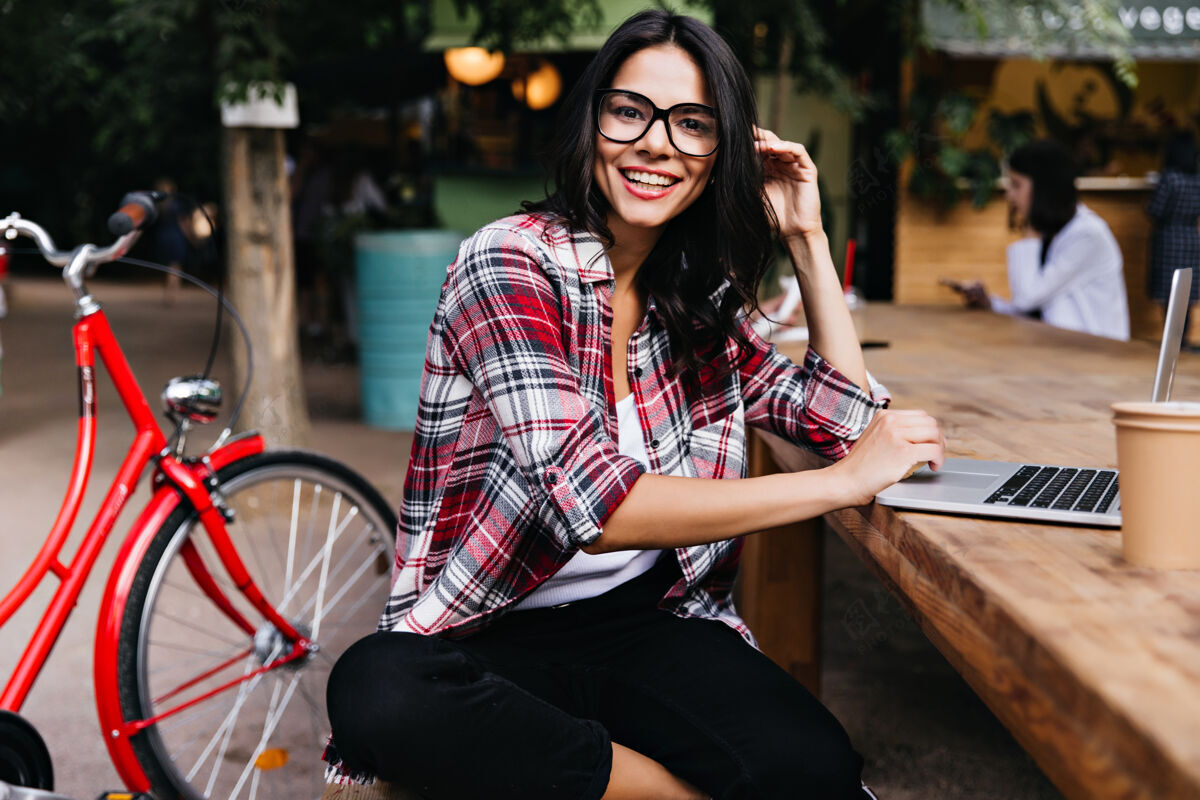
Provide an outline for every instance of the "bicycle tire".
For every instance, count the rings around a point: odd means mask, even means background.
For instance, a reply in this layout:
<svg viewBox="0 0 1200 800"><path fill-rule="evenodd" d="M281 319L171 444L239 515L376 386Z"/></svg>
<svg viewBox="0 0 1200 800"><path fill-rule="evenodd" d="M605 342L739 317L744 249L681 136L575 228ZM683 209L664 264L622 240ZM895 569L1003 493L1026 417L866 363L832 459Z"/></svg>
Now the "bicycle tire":
<svg viewBox="0 0 1200 800"><path fill-rule="evenodd" d="M132 747L159 800L214 798L292 798L320 796L323 781L320 757L328 730L323 693L329 669L344 649L372 630L389 592L396 523L395 512L366 480L337 461L306 452L282 451L255 455L229 465L217 473L223 497L236 516L227 529L256 584L283 615L315 640L320 650L292 665L278 667L152 725L130 738ZM188 698L193 698L278 658L286 643L232 585L190 505L184 503L161 525L138 568L122 615L118 651L118 691L125 720L148 720ZM253 637L232 622L201 590L185 564L185 543L192 547L257 634Z"/></svg>

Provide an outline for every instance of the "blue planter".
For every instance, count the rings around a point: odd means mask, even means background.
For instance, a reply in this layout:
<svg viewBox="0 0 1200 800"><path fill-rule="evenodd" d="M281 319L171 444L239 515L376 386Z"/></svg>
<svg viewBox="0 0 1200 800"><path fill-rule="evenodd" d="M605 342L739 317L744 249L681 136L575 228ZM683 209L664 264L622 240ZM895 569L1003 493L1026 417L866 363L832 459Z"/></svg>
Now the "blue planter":
<svg viewBox="0 0 1200 800"><path fill-rule="evenodd" d="M364 418L369 426L395 430L413 430L416 420L418 399L428 333L448 266L454 261L463 236L455 232L440 230L405 230L358 234L355 238L361 393Z"/></svg>

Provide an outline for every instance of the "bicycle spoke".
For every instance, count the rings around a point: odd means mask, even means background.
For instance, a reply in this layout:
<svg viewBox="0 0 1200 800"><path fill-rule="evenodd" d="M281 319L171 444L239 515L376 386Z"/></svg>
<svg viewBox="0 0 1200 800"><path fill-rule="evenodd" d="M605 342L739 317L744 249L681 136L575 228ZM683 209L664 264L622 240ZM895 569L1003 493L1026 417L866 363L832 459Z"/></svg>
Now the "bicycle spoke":
<svg viewBox="0 0 1200 800"><path fill-rule="evenodd" d="M175 643L168 643L152 639L148 642L150 646L159 648L193 653L199 655L210 656L216 658L222 657L222 654L228 654L229 650L220 651L208 650L190 647L186 645Z"/></svg>
<svg viewBox="0 0 1200 800"><path fill-rule="evenodd" d="M324 717L325 713L325 709L305 690L302 684L298 686L298 691L301 697L313 713L310 719L320 719Z"/></svg>
<svg viewBox="0 0 1200 800"><path fill-rule="evenodd" d="M251 771L256 768L256 760L265 748L266 743L273 733L290 701L300 677L300 673L294 674L282 700L276 709L275 705L276 693L273 693L271 706L267 716L262 735L239 779L231 795L230 800L236 799ZM276 691L280 685L277 680Z"/></svg>
<svg viewBox="0 0 1200 800"><path fill-rule="evenodd" d="M156 726L161 733L170 731L185 723L193 721L203 716L207 716L221 712L221 706L211 703L194 706L192 710L172 716L157 723ZM179 752L185 752L194 743L204 736L202 732L184 742L179 748Z"/></svg>
<svg viewBox="0 0 1200 800"><path fill-rule="evenodd" d="M207 628L172 614L160 611L158 615L179 625L206 635L223 643L236 647L244 646L244 642L240 643L227 639L216 634Z"/></svg>
<svg viewBox="0 0 1200 800"><path fill-rule="evenodd" d="M275 529L273 524L269 526L267 539L272 551L274 552L274 564L282 563L284 557L279 545L279 537ZM278 597L287 586L286 582L282 587L275 587L273 581L269 587L262 587L267 597ZM302 482L296 478L293 482L293 494L303 494ZM273 523L274 515L269 519ZM274 575L273 570L269 574Z"/></svg>
<svg viewBox="0 0 1200 800"><path fill-rule="evenodd" d="M238 594L237 588L223 571L210 571L213 581L229 596L234 596ZM195 588L181 586L173 581L164 581L165 584L181 592L191 594L202 599L211 601L210 596ZM221 563L218 555L210 551L201 555L201 560L206 564L215 562ZM198 552L202 549L200 540L193 540Z"/></svg>
<svg viewBox="0 0 1200 800"><path fill-rule="evenodd" d="M195 658L183 658L162 664L157 664L148 670L148 675L155 676L169 672L183 665L190 665L195 662ZM217 659L224 659L236 652L245 650L245 642L222 651L214 656ZM173 649L173 646L159 644L155 646L162 650Z"/></svg>
<svg viewBox="0 0 1200 800"><path fill-rule="evenodd" d="M365 562L343 586L341 590L332 598L325 608L320 621L326 617L354 585L357 580L365 570L372 566L374 559L372 558ZM371 584L366 593L360 595L360 598L374 596L374 590L386 582L390 582L390 576L385 575L378 578Z"/></svg>
<svg viewBox="0 0 1200 800"><path fill-rule="evenodd" d="M323 783L318 758L327 738L328 724L322 689L335 662L348 645L373 628L367 611L386 600L391 571L388 556L395 525L394 512L343 469L303 454L263 454L250 468L230 469L221 476L222 491L237 517L229 532L252 577L278 611L321 643L311 654L295 653L285 666L273 667L293 646L262 621L228 576L210 539L202 535L194 514L171 517L168 543L151 552L153 572L144 571L143 605L129 606L143 623L137 638L137 674L126 671L122 691L141 697L138 719L150 719L174 706L184 705L132 740L157 796L211 797L215 800L289 800L320 795ZM245 632L229 627L228 618L185 570L198 554L224 576L215 582L246 619L259 626L253 646ZM179 548L191 535L191 548Z"/></svg>
<svg viewBox="0 0 1200 800"><path fill-rule="evenodd" d="M295 481L296 489L293 493L292 510L289 522L288 548L284 580L283 584L285 588L291 586L294 566L297 531L299 520L299 506L300 500L299 481ZM277 610L282 614L286 608L282 603Z"/></svg>
<svg viewBox="0 0 1200 800"><path fill-rule="evenodd" d="M350 622L365 603L374 599L369 592L364 592L340 619L331 625L335 628L339 628ZM372 591L374 586L382 583L386 583L390 585L390 573L384 573L372 586Z"/></svg>
<svg viewBox="0 0 1200 800"><path fill-rule="evenodd" d="M323 560L324 548L323 550L312 558L294 584L289 590L285 598L285 602L291 598L301 587L307 579L317 567L321 565ZM357 507L353 507L336 531L333 532L333 539L336 541L341 534L357 514Z"/></svg>
<svg viewBox="0 0 1200 800"><path fill-rule="evenodd" d="M168 700L232 667L239 661L253 654L253 648L248 648L243 652L198 674L184 681L174 688L164 694L160 695L152 701L156 706Z"/></svg>
<svg viewBox="0 0 1200 800"><path fill-rule="evenodd" d="M302 552L306 554L311 552L313 547L313 540L316 535L317 521L319 517L319 511L320 501L324 490L324 486L318 483L313 486L312 498L307 518L307 522L305 534L305 539ZM289 588L290 584L285 589Z"/></svg>
<svg viewBox="0 0 1200 800"><path fill-rule="evenodd" d="M169 579L163 581L164 587L172 589L183 594L187 594L202 600L210 600L208 596L194 587L194 583L187 586L179 584Z"/></svg>
<svg viewBox="0 0 1200 800"><path fill-rule="evenodd" d="M367 524L353 543L347 547L345 552L330 573L329 580L336 580L346 566L355 555L360 546L370 538L374 532L374 528ZM303 617L315 602L315 595L302 608L298 613L297 617ZM377 557L380 552L377 548L372 554L372 558Z"/></svg>
<svg viewBox="0 0 1200 800"><path fill-rule="evenodd" d="M261 678L260 674L240 685L233 705L191 769L186 776L186 781L191 782L208 756L217 745L219 740L228 738L227 732L231 731L245 701L254 687ZM212 782L216 778L211 774L209 784L205 791L206 795L211 793ZM244 674L249 674L253 668L249 663ZM219 765L219 758L217 764L214 768L214 774Z"/></svg>
<svg viewBox="0 0 1200 800"><path fill-rule="evenodd" d="M264 564L252 530L248 526L245 530L245 539L249 545L259 576L265 576L269 573ZM267 538L273 540L275 536L271 522L274 517L267 515ZM273 588L268 583L259 587L269 596L274 596ZM276 497L266 507L271 508L276 507ZM273 491L277 498L278 485L273 483ZM260 508L262 504L261 498L259 504Z"/></svg>
<svg viewBox="0 0 1200 800"><path fill-rule="evenodd" d="M325 591L327 586L329 563L332 553L333 544L335 537L335 523L340 504L341 494L336 494L330 515L329 528L324 549L321 572L318 583L316 598L316 606L314 612L311 637L314 641L318 640L321 619L323 615L323 607Z"/></svg>
<svg viewBox="0 0 1200 800"><path fill-rule="evenodd" d="M262 773L261 770L255 770L252 776L249 794L250 800L257 800L257 791L260 777Z"/></svg>

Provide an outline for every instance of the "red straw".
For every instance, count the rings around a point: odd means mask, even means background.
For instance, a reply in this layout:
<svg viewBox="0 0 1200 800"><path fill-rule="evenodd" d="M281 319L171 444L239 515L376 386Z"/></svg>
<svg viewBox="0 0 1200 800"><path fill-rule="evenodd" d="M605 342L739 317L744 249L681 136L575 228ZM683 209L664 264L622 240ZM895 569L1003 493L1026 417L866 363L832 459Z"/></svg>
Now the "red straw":
<svg viewBox="0 0 1200 800"><path fill-rule="evenodd" d="M854 268L856 245L856 240L852 238L847 241L846 250L844 271L843 288L845 292L851 288Z"/></svg>

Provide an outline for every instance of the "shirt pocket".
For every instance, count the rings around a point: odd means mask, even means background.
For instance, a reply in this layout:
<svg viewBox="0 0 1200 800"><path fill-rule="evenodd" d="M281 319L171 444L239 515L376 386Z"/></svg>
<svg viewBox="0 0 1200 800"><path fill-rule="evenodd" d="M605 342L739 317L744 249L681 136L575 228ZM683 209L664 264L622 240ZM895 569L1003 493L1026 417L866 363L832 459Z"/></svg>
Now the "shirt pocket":
<svg viewBox="0 0 1200 800"><path fill-rule="evenodd" d="M715 405L707 404L699 414L693 414L693 420L696 424L686 438L687 459L690 463L692 474L700 478L744 478L746 454L745 409L740 397L730 402Z"/></svg>

